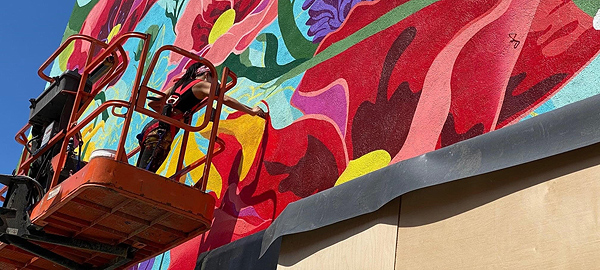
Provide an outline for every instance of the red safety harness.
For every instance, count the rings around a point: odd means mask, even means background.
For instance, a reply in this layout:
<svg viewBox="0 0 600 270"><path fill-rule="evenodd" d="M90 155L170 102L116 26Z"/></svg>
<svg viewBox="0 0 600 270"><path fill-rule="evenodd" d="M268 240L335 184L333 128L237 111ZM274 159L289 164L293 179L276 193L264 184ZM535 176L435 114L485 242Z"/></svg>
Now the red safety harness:
<svg viewBox="0 0 600 270"><path fill-rule="evenodd" d="M184 86L184 85L179 87L168 97L164 108L163 109L162 114L168 116L172 113L172 110L176 107L180 100L181 96L188 91L192 91L192 87L196 84L205 80L197 79ZM143 130L141 141L145 141L149 133L153 130L159 127L161 123L157 120L153 120L146 125ZM205 105L207 98L206 98L199 102L193 107L180 116L178 120L179 120L187 114L191 114L195 112ZM171 130L171 136L175 136L177 128L173 126L170 126Z"/></svg>

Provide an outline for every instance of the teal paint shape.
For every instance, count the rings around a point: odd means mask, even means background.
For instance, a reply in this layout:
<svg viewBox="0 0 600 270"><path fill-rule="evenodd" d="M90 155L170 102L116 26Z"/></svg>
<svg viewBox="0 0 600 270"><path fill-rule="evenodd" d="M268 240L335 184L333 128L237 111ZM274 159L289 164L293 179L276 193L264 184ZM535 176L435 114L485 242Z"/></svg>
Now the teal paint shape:
<svg viewBox="0 0 600 270"><path fill-rule="evenodd" d="M153 265L152 270L166 270L169 268L170 262L170 251L168 251L164 253L155 257L155 260Z"/></svg>
<svg viewBox="0 0 600 270"><path fill-rule="evenodd" d="M305 59L297 59L283 65L278 64L276 60L278 57L279 43L280 45L279 39L272 33L262 33L256 37L256 41L265 44L259 49L265 52L262 55L261 66L247 66L241 63L251 62L255 65L258 60L253 60L252 50L249 55L249 59L240 59L248 54L242 54L238 55L231 53L221 66L216 69L221 70L223 66L227 66L240 77L244 77L249 79L254 82L261 83L265 83L274 80L307 60ZM248 49L256 48L258 46L253 44L253 47Z"/></svg>
<svg viewBox="0 0 600 270"><path fill-rule="evenodd" d="M80 7L82 7L86 5L90 2L92 1L90 0L77 0L77 5Z"/></svg>
<svg viewBox="0 0 600 270"><path fill-rule="evenodd" d="M291 55L286 46L279 25L277 17L273 22L262 30L256 37L271 34L275 36L277 40L277 56L274 62L279 65L283 65L292 62L296 59ZM263 40L256 38L240 56L240 62L245 65L248 66L264 67L266 48L267 43ZM245 59L249 59L247 63Z"/></svg>
<svg viewBox="0 0 600 270"><path fill-rule="evenodd" d="M274 35L277 39L277 43L278 47L277 52L276 63L280 65L284 65L288 63L293 62L295 59L291 54L286 46L285 42L284 42L282 33L277 18L275 21L263 30L260 34L265 34L270 33ZM260 43L262 47L265 42L260 42L256 38L253 43Z"/></svg>
<svg viewBox="0 0 600 270"><path fill-rule="evenodd" d="M596 56L596 58L558 92L551 99L556 108L559 108L595 95L600 94L600 56Z"/></svg>
<svg viewBox="0 0 600 270"><path fill-rule="evenodd" d="M56 61L52 64L51 69L49 75L50 77L54 77L58 76L64 72L64 70L61 70L60 66L58 63L58 61ZM50 85L50 83L46 83L45 89L46 88Z"/></svg>
<svg viewBox="0 0 600 270"><path fill-rule="evenodd" d="M310 27L306 23L310 18L309 13L308 15L308 10L303 10L302 7L304 0L295 0L293 1L292 2L293 8L293 12L295 19L296 25L304 37L306 39L310 41L312 38L308 35L308 31Z"/></svg>
<svg viewBox="0 0 600 270"><path fill-rule="evenodd" d="M290 125L299 118L303 116L304 114L296 108L291 105L291 98L305 73L302 73L297 76L286 81L275 91L268 96L263 96L269 105L270 109L271 123L274 129L281 129ZM261 91L265 91L262 88Z"/></svg>
<svg viewBox="0 0 600 270"><path fill-rule="evenodd" d="M548 100L548 101L544 103L539 107L533 111L533 113L528 114L526 117L521 120L521 121L526 120L535 116L532 115L537 115L545 113L553 110L557 108L556 107L553 102L552 100Z"/></svg>

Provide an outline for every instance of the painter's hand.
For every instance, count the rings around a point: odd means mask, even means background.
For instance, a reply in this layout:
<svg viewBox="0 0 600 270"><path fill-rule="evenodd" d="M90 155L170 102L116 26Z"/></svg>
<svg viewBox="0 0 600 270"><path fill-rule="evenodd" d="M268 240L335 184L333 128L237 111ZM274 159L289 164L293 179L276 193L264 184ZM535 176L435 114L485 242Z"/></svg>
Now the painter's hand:
<svg viewBox="0 0 600 270"><path fill-rule="evenodd" d="M255 106L251 111L253 112L250 114L258 116L262 118L266 118L267 113L266 113L262 110L263 109L257 106Z"/></svg>

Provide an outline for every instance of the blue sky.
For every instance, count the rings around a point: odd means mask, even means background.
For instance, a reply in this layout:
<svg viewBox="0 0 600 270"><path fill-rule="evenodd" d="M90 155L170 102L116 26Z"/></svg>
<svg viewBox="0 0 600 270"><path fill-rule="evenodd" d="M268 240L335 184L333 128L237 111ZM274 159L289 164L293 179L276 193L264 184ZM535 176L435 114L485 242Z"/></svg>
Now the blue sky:
<svg viewBox="0 0 600 270"><path fill-rule="evenodd" d="M3 96L0 100L0 123L2 132L0 134L0 174L10 174L17 164L22 148L14 139L16 132L27 123L29 112L29 99L37 97L44 89L46 83L37 76L37 70L41 65L55 50L59 45L76 0L28 0L24 1L4 0L0 9L0 69L1 87Z"/></svg>

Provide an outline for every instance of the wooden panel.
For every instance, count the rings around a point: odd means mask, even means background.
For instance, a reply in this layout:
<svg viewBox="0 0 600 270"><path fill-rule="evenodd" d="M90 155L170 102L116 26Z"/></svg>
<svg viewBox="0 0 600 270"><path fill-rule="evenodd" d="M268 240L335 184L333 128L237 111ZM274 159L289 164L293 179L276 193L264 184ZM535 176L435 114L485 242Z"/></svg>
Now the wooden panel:
<svg viewBox="0 0 600 270"><path fill-rule="evenodd" d="M508 169L418 191L403 196L401 208L396 269L597 269L600 264L598 253L600 249L600 165L600 147L594 146Z"/></svg>
<svg viewBox="0 0 600 270"><path fill-rule="evenodd" d="M312 231L283 237L280 254L278 269L292 269L296 270L305 269L322 269L335 270L370 269L393 270L394 266L399 206L399 199L389 203L376 212Z"/></svg>

